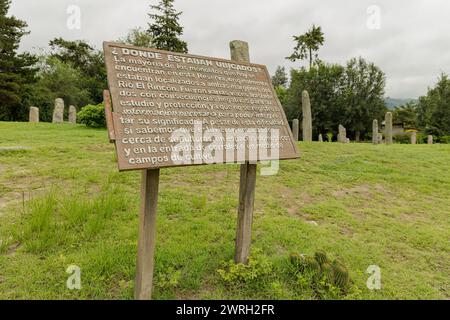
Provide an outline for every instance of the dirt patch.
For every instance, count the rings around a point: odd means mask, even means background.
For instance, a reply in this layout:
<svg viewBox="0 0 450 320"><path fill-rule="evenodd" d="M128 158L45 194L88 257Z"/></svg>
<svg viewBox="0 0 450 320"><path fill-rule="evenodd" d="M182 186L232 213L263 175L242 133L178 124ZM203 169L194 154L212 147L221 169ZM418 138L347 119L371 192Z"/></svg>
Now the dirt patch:
<svg viewBox="0 0 450 320"><path fill-rule="evenodd" d="M3 194L0 199L0 215L2 214L2 210L10 204L15 203L24 203L37 196L41 194L46 190L45 186L38 187L32 188L29 184L11 183L3 184L8 191Z"/></svg>
<svg viewBox="0 0 450 320"><path fill-rule="evenodd" d="M305 192L298 192L293 188L288 187L284 186L279 186L281 187L277 188L280 192L281 196L281 198L286 199L288 203L293 203L297 206L300 206L308 204L313 202L314 200L313 196Z"/></svg>
<svg viewBox="0 0 450 320"><path fill-rule="evenodd" d="M93 152L109 152L113 150L113 149L112 145L102 144L99 144L95 145L89 145L83 148L85 150Z"/></svg>
<svg viewBox="0 0 450 320"><path fill-rule="evenodd" d="M216 171L211 174L209 180L211 180L219 182L223 181L227 179L228 173L226 170L222 170L220 171Z"/></svg>
<svg viewBox="0 0 450 320"><path fill-rule="evenodd" d="M306 223L314 226L318 226L318 221L310 214L302 211L303 207L315 201L314 197L306 192L299 192L297 193L295 189L283 186L281 186L281 198L285 199L284 203L287 205L287 213L291 216L300 219Z"/></svg>
<svg viewBox="0 0 450 320"><path fill-rule="evenodd" d="M180 300L198 300L205 296L207 296L215 291L215 287L211 279L206 279L202 284L200 289L192 291L192 290L185 291L177 290L175 294L177 299Z"/></svg>
<svg viewBox="0 0 450 320"><path fill-rule="evenodd" d="M6 254L9 256L14 255L16 252L20 247L20 243L16 242L18 243L15 243L9 246Z"/></svg>
<svg viewBox="0 0 450 320"><path fill-rule="evenodd" d="M30 147L22 146L11 146L7 147L0 147L0 154L6 153L17 152L21 152L31 150L31 148Z"/></svg>
<svg viewBox="0 0 450 320"><path fill-rule="evenodd" d="M371 199L373 195L377 193L385 193L387 192L385 188L381 185L379 184L372 185L368 184L363 184L361 185L357 185L350 188L343 188L339 190L332 192L332 195L336 198L340 198L348 196L352 196L356 195L356 196L369 199L370 197Z"/></svg>
<svg viewBox="0 0 450 320"><path fill-rule="evenodd" d="M60 182L52 178L52 179L45 177L33 177L30 172L23 170L19 170L13 173L13 178L6 179L0 174L0 217L6 213L5 208L6 208L12 205L17 205L21 207L27 203L26 202L43 194L53 186ZM5 172L12 169L2 165L0 172Z"/></svg>
<svg viewBox="0 0 450 320"><path fill-rule="evenodd" d="M301 206L297 206L293 207L289 207L287 210L289 215L299 219L306 223L307 224L314 226L318 226L319 224L317 220L312 215L301 211Z"/></svg>
<svg viewBox="0 0 450 320"><path fill-rule="evenodd" d="M13 191L14 192L9 192L5 194L3 194L0 198L0 215L1 217L4 213L4 208L8 206L11 203L17 202L21 201L23 195L19 192Z"/></svg>
<svg viewBox="0 0 450 320"><path fill-rule="evenodd" d="M354 233L353 229L349 228L351 227L345 226L341 226L340 228L340 232L341 234L351 238L352 236L353 238Z"/></svg>

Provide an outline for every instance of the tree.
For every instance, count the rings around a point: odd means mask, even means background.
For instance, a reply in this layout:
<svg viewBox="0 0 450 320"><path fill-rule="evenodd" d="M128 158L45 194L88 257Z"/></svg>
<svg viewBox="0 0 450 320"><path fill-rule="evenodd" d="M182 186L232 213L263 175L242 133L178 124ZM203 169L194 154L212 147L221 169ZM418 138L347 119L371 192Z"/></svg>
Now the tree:
<svg viewBox="0 0 450 320"><path fill-rule="evenodd" d="M318 60L318 51L320 47L324 42L324 35L321 30L321 26L317 27L314 24L306 33L298 36L293 36L296 43L293 54L286 58L294 62L297 60L302 60L309 59L309 68L311 68L314 62Z"/></svg>
<svg viewBox="0 0 450 320"><path fill-rule="evenodd" d="M420 97L417 108L418 114L418 122L420 127L428 134L432 134L438 136L450 135L450 80L446 74L441 74L436 85L432 88L429 88L426 96Z"/></svg>
<svg viewBox="0 0 450 320"><path fill-rule="evenodd" d="M93 104L97 104L103 101L103 91L107 86L107 82L106 71L102 52L96 50L84 41L79 40L75 41L68 41L61 38L56 38L49 42L52 49L50 56L57 59L62 62L79 71L83 86L83 88L89 92L90 99L89 103Z"/></svg>
<svg viewBox="0 0 450 320"><path fill-rule="evenodd" d="M183 28L178 21L182 12L176 12L176 11L173 5L174 0L160 0L159 5L151 5L151 9L155 11L155 13L150 13L149 16L152 21L149 25L148 33L153 37L153 45L158 49L183 53L188 53L187 43L179 38L183 33Z"/></svg>
<svg viewBox="0 0 450 320"><path fill-rule="evenodd" d="M148 48L153 47L153 38L147 31L143 30L139 27L130 30L126 37L119 39L119 42L126 44L127 44L140 47L146 47Z"/></svg>
<svg viewBox="0 0 450 320"><path fill-rule="evenodd" d="M54 99L58 98L62 98L66 105L74 105L80 107L87 105L92 101L88 88L85 85L85 78L81 71L75 68L69 64L65 63L54 57L43 57L46 59L45 66L40 70L39 79L35 89L40 91L36 98L44 97L47 100L41 99L39 106L42 110L42 116L44 121L50 121L54 103Z"/></svg>
<svg viewBox="0 0 450 320"><path fill-rule="evenodd" d="M285 67L278 66L274 74L271 79L272 80L272 84L274 87L275 88L279 86L286 88L286 87L288 80L286 72Z"/></svg>
<svg viewBox="0 0 450 320"><path fill-rule="evenodd" d="M361 133L371 128L373 119L381 120L386 110L384 102L385 75L379 68L372 63L368 63L361 57L357 59L354 58L347 62L343 79L344 83L344 89L342 98L346 109L346 120L343 124L347 127L348 131L353 132L356 141L360 140Z"/></svg>
<svg viewBox="0 0 450 320"><path fill-rule="evenodd" d="M313 130L314 137L320 133L324 134L330 132L335 133L339 123L343 121L345 117L341 99L342 76L344 72L344 67L334 64L328 64L320 62L308 70L303 67L299 70L291 69L291 82L286 95L285 102L283 105L287 116L289 120L302 117L301 102L302 91L307 90L309 94L312 108Z"/></svg>
<svg viewBox="0 0 450 320"><path fill-rule="evenodd" d="M80 40L72 41L65 40L61 38L56 38L48 42L52 50L50 55L56 58L64 63L71 64L74 68L82 70L88 73L92 62L92 56L95 56L94 48L84 41Z"/></svg>
<svg viewBox="0 0 450 320"><path fill-rule="evenodd" d="M281 86L277 86L274 88L277 96L282 106L285 105L287 96L287 91L285 87Z"/></svg>
<svg viewBox="0 0 450 320"><path fill-rule="evenodd" d="M405 127L410 128L417 128L418 118L417 109L417 105L415 102L411 101L401 106L396 107L393 111L393 118L400 122L404 124Z"/></svg>
<svg viewBox="0 0 450 320"><path fill-rule="evenodd" d="M335 64L329 64L319 61L308 70L304 66L298 70L291 70L291 80L283 106L289 120L302 117L301 110L301 94L303 90L308 90L311 101L314 137L320 134L332 133L336 135L339 123L347 127L347 132L357 140L366 132L370 131L373 118L381 121L386 110L383 98L385 81L384 74L378 67L360 58L350 60L346 66Z"/></svg>
<svg viewBox="0 0 450 320"><path fill-rule="evenodd" d="M26 99L29 94L32 85L35 81L36 68L33 67L37 61L36 57L28 53L18 54L17 51L22 37L30 32L26 31L27 23L18 19L13 16L9 17L7 16L10 6L11 0L0 0L0 120L11 121L25 120L28 115L28 106L26 106Z"/></svg>

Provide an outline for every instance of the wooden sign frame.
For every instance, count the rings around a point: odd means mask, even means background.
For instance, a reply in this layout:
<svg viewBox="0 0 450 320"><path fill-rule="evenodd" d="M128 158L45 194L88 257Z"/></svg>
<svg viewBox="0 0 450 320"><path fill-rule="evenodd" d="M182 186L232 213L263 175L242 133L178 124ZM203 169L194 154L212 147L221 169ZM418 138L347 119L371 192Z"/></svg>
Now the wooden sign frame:
<svg viewBox="0 0 450 320"><path fill-rule="evenodd" d="M155 247L156 239L156 221L158 194L159 188L160 168L154 169L142 169L141 180L141 201L139 219L139 232L136 273L135 290L135 298L141 300L150 300L152 295ZM235 254L234 259L235 263L240 263L247 264L250 252L256 180L256 176L257 164L246 161L240 167L239 205L238 210L235 246ZM248 43L243 41L235 40L230 43L231 60L242 63L250 63L249 54ZM104 94L105 114L109 140L112 144L116 139L113 116L111 97L109 90L104 90ZM295 142L293 144L297 159L299 155ZM287 130L292 142L294 141L291 130ZM284 119L287 123L285 114L282 112ZM278 104L282 108L280 102L276 99ZM275 94L273 87L271 92Z"/></svg>

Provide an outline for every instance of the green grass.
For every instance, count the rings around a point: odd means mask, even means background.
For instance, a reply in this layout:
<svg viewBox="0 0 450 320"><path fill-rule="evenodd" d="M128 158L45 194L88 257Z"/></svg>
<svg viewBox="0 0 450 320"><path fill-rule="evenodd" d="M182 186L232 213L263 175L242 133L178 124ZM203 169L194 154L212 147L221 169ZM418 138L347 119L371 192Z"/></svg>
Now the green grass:
<svg viewBox="0 0 450 320"><path fill-rule="evenodd" d="M316 143L308 144L298 143L302 159L282 161L278 175L257 177L252 247L265 262L257 277L248 281L226 281L217 270L224 268L233 257L240 167L236 165L217 165L163 169L161 175L158 214L154 299L317 299L322 298L395 299L448 299L450 295L450 145L391 145ZM139 172L118 173L115 161L114 146L108 143L107 132L68 124L59 125L2 122L0 126L0 146L28 146L30 150L0 152L0 299L133 299L137 240L140 178ZM291 273L288 257L292 251L311 255L322 249L330 256L342 258L348 267L354 286L347 294L321 293ZM366 286L368 265L378 265L381 269L382 289L370 291ZM66 268L73 264L81 268L82 290L68 290Z"/></svg>

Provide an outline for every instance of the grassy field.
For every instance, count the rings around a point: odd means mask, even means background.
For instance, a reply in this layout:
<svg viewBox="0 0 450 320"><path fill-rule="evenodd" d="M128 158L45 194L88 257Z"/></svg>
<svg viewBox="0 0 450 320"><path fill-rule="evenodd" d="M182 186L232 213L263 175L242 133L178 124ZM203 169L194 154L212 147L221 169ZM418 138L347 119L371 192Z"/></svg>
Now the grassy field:
<svg viewBox="0 0 450 320"><path fill-rule="evenodd" d="M301 159L281 162L278 175L257 177L252 249L254 253L256 278L245 282L227 281L219 271L233 258L239 178L239 165L218 165L165 169L161 171L154 299L165 299L450 299L450 145L410 145L374 146L370 144L299 143ZM116 165L113 145L109 144L105 130L88 129L79 125L61 124L0 123L0 146L27 146L30 150L16 151L0 151L0 299L132 299L136 257L140 174L136 172L118 173ZM344 259L354 285L346 293L318 290L292 273L288 257L291 252L312 254L318 250L325 250L329 256ZM67 267L72 264L81 267L82 290L67 290ZM381 290L369 290L366 285L368 265L378 265L381 269Z"/></svg>

